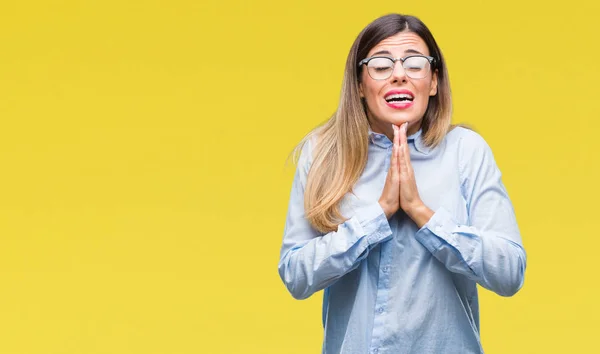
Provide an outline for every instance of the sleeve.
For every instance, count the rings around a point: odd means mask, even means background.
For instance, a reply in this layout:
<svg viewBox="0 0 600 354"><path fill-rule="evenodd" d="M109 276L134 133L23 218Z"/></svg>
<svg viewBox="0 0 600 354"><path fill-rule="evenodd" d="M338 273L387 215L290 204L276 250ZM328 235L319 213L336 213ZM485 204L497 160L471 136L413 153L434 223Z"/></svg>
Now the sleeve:
<svg viewBox="0 0 600 354"><path fill-rule="evenodd" d="M345 274L355 269L366 256L371 248L375 245L391 238L392 232L384 212L378 202L356 209L354 215L338 226L337 230L324 234L319 233L313 228L305 217L304 208L304 193L311 157L311 147L314 142L309 140L303 148L300 156L292 185L278 267L280 277L293 297L297 299L306 299L314 293L327 287Z"/></svg>
<svg viewBox="0 0 600 354"><path fill-rule="evenodd" d="M459 165L464 164L461 168L461 187L465 196L469 218L468 225L461 225L452 216L449 211L441 207L435 211L433 216L416 234L416 239L434 255L450 271L464 275L484 287L502 296L512 296L523 286L526 263L526 255L522 242L513 207L501 179L501 173L496 164L490 147L478 134L474 133L465 147L464 152L459 159Z"/></svg>

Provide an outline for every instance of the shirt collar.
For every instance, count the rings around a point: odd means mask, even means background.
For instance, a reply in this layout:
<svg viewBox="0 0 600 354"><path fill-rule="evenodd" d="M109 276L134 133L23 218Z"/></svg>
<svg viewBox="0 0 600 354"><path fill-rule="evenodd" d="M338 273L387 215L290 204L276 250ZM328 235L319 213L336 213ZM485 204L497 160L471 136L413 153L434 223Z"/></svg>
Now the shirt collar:
<svg viewBox="0 0 600 354"><path fill-rule="evenodd" d="M431 150L428 146L425 145L422 136L422 129L419 129L418 131L407 137L407 141L410 143L412 142L416 150L424 154L428 154ZM369 141L374 144L381 147L386 148L393 143L383 134L374 132L369 125L368 131L369 137Z"/></svg>

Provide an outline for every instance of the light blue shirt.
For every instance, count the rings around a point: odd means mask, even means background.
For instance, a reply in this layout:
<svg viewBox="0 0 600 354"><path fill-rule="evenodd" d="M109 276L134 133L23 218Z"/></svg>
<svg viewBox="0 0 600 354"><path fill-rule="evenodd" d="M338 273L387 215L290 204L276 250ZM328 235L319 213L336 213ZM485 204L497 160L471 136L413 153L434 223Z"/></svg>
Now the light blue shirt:
<svg viewBox="0 0 600 354"><path fill-rule="evenodd" d="M326 234L317 232L304 217L303 195L312 158L313 141L308 141L302 149L292 187L278 268L280 276L294 298L305 299L324 288L323 315L324 337L322 354L366 354L445 353L458 354L481 353L477 284L502 296L512 296L523 286L526 258L514 212L490 148L483 138L475 132L458 126L448 133L440 145L433 149L425 147L419 131L408 138L411 159L420 197L435 215L420 229L401 209L388 220L378 202L389 167L393 143L383 134L369 132L368 163L352 193L346 195L341 205L342 214L350 219L338 226L337 230Z"/></svg>

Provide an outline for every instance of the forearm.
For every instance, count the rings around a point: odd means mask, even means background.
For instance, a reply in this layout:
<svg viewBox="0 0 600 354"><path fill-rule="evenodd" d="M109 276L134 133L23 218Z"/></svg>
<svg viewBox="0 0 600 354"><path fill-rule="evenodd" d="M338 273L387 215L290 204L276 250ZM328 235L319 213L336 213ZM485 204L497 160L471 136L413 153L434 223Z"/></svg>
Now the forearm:
<svg viewBox="0 0 600 354"><path fill-rule="evenodd" d="M423 227L432 217L434 215L434 211L427 207L423 202L419 202L413 207L408 209L407 214L413 221L419 229Z"/></svg>
<svg viewBox="0 0 600 354"><path fill-rule="evenodd" d="M482 230L472 226L461 225L451 218L450 214L443 209L438 209L434 217L417 232L417 240L432 253L432 255L445 265L448 270L464 275L488 289L493 291L502 296L510 296L514 294L522 287L526 262L526 254L521 244L510 239L518 239L517 229L508 230L504 233L492 230Z"/></svg>
<svg viewBox="0 0 600 354"><path fill-rule="evenodd" d="M391 237L392 232L384 213L377 203L357 211L356 215L338 226L337 230L324 235L300 241L293 241L302 237L309 230L292 227L286 231L281 259L279 263L279 271L281 278L292 295L298 299L303 299L328 286L345 274L356 268L362 259L367 256L370 247Z"/></svg>

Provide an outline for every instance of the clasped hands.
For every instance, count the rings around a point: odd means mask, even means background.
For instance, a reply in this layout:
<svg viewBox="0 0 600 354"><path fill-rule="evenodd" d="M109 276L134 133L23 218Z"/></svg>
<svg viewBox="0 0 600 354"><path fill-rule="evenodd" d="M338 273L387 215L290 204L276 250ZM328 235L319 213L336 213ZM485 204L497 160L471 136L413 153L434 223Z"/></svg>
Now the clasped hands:
<svg viewBox="0 0 600 354"><path fill-rule="evenodd" d="M381 196L379 202L388 219L401 208L417 225L420 229L435 213L424 204L419 195L413 170L410 158L410 153L407 141L407 121L399 127L393 124L394 133L392 155L389 169Z"/></svg>

